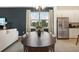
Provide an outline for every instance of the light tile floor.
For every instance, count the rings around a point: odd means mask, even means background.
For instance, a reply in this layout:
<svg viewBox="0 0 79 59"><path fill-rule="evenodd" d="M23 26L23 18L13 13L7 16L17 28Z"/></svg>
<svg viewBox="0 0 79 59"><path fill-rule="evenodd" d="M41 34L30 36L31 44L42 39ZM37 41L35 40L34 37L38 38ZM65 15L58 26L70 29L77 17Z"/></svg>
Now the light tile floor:
<svg viewBox="0 0 79 59"><path fill-rule="evenodd" d="M58 40L56 41L55 50L57 52L79 52L79 43L77 46L75 45L76 41L76 39L70 39L68 40ZM23 46L20 41L19 41L15 43L4 51L5 52L23 52Z"/></svg>

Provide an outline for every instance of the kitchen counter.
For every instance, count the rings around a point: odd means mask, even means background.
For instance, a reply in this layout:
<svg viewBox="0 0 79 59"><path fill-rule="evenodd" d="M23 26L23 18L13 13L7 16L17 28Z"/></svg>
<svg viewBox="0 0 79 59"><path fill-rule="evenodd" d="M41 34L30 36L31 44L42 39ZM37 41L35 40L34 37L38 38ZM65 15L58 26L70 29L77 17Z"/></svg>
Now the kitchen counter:
<svg viewBox="0 0 79 59"><path fill-rule="evenodd" d="M77 37L79 34L79 28L69 28L69 38L77 38Z"/></svg>
<svg viewBox="0 0 79 59"><path fill-rule="evenodd" d="M0 51L4 50L6 48L16 41L17 39L18 41L18 33L17 29L9 29L5 30L0 30Z"/></svg>

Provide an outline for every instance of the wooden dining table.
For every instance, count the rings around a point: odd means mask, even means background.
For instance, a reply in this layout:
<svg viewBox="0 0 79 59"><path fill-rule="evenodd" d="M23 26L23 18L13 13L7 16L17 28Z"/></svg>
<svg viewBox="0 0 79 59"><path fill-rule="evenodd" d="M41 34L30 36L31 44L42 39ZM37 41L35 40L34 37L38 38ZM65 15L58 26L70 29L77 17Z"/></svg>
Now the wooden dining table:
<svg viewBox="0 0 79 59"><path fill-rule="evenodd" d="M33 52L42 52L55 51L55 45L56 39L53 39L52 35L50 33L46 32L41 32L41 36L40 37L36 34L39 34L35 31L28 33L28 35L24 38L22 39L22 43L24 47L24 51Z"/></svg>

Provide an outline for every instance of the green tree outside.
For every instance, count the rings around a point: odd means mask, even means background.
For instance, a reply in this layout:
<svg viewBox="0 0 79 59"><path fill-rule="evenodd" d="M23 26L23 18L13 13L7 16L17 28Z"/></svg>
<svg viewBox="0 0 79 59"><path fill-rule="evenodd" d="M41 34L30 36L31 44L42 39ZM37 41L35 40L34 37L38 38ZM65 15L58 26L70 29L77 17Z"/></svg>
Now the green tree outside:
<svg viewBox="0 0 79 59"><path fill-rule="evenodd" d="M40 23L40 27L47 27L48 25L48 23L46 23L46 20L42 20ZM32 22L32 26L37 27L39 27L39 21L35 22Z"/></svg>

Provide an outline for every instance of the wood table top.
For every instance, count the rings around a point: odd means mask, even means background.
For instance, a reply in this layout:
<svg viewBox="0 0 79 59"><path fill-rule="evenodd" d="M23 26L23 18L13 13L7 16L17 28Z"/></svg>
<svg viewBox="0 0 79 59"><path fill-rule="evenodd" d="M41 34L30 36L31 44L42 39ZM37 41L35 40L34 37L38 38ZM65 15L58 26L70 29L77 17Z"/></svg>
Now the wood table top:
<svg viewBox="0 0 79 59"><path fill-rule="evenodd" d="M51 46L53 44L52 41L51 35L47 32L41 32L41 36L39 38L36 31L32 32L31 31L28 35L28 39L26 39L26 46L31 47L44 47Z"/></svg>

